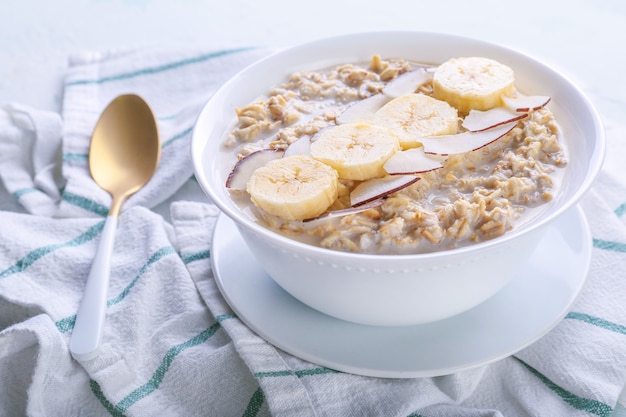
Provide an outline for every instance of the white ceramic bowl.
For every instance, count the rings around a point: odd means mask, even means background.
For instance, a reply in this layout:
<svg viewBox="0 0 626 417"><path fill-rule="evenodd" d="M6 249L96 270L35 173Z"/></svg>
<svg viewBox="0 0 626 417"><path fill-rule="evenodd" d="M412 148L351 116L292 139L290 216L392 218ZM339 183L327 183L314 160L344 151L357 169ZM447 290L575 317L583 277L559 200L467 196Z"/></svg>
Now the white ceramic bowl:
<svg viewBox="0 0 626 417"><path fill-rule="evenodd" d="M604 155L605 141L600 119L591 104L581 91L557 71L520 52L478 40L444 34L413 32L373 32L354 34L319 40L276 53L248 67L222 86L212 97L199 115L192 139L192 156L196 178L209 198L236 223L246 243L270 276L284 289L300 301L320 311L341 319L370 325L397 326L419 324L446 318L465 311L486 300L508 283L517 267L528 259L551 223L577 203L589 188L600 169ZM399 57L422 62L437 63L458 56L483 56L497 60L515 69L517 87L526 94L549 95L552 99L550 106L561 126L569 153L569 163L561 192L541 216L501 237L471 246L437 253L409 255L370 255L335 251L307 245L277 234L259 225L244 215L231 199L225 187L225 174L231 168L220 165L219 148L235 115L235 107L241 107L260 97L295 71L321 69L343 63L367 62L373 54L389 57Z"/></svg>

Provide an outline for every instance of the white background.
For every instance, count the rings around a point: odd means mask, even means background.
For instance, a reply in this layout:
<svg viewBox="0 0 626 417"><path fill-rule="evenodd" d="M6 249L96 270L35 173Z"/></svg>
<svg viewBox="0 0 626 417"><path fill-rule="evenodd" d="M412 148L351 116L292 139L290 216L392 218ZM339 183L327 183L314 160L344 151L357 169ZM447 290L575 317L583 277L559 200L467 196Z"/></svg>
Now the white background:
<svg viewBox="0 0 626 417"><path fill-rule="evenodd" d="M494 0L455 1L451 0L422 1L416 0L270 0L260 1L226 0L2 0L0 6L0 103L11 101L51 110L59 109L62 98L61 82L68 55L75 52L137 46L189 43L222 46L244 45L281 47L317 38L354 31L398 29L444 32L480 38L518 49L550 63L572 78L593 95L600 109L611 113L610 102L617 97L626 97L626 85L624 81L626 28L626 2L619 0L606 1L578 0L563 1L541 0L512 1Z"/></svg>

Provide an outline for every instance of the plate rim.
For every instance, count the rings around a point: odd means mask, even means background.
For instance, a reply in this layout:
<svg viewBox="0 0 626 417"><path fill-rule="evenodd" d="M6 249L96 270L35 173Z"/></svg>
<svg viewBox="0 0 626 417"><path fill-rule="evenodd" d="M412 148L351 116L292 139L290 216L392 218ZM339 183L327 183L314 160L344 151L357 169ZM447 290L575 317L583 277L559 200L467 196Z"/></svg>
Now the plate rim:
<svg viewBox="0 0 626 417"><path fill-rule="evenodd" d="M585 215L580 205L576 205L557 219L556 224L549 226L548 231L558 229L559 222L576 221L580 231L577 237L581 246L581 272L568 295L567 300L559 309L559 313L546 320L542 327L513 348L497 353L490 354L483 358L461 364L435 369L423 369L393 370L368 367L365 363L360 366L348 365L312 352L303 352L290 346L289 342L276 337L266 326L260 325L258 317L252 318L231 298L231 289L225 286L221 262L224 243L220 242L222 231L227 227L235 229L236 233L229 239L240 240L240 246L254 262L258 262L245 244L233 220L221 212L216 222L212 240L211 259L213 276L221 295L240 320L259 337L274 346L292 355L315 364L339 371L363 376L389 378L409 378L443 376L489 364L510 356L534 343L552 330L567 314L578 298L586 283L591 263L592 245L591 231ZM258 273L264 276L268 283L263 285L273 285L278 298L284 297L302 308L315 319L329 321L329 323L340 322L340 326L357 328L366 327L381 334L413 330L418 331L428 327L437 327L468 314L487 302L456 316L433 323L396 327L373 326L351 323L329 316L303 304L284 291L257 263ZM522 278L516 275L513 280L492 298L503 297L504 290ZM549 238L547 231L541 242Z"/></svg>

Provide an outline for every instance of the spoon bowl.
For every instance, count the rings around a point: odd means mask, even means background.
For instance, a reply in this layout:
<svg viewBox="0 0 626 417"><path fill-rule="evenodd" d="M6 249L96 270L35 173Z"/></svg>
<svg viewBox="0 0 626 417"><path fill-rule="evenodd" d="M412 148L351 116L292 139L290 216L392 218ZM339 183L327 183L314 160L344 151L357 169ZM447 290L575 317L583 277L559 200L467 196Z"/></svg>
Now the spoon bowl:
<svg viewBox="0 0 626 417"><path fill-rule="evenodd" d="M150 179L156 170L160 157L160 143L157 124L151 109L141 97L132 94L117 96L105 109L93 130L89 153L89 166L91 176L98 185L111 194L112 200L102 233L100 243L89 274L70 342L70 352L76 360L89 360L96 356L102 335L105 315L111 258L118 218L123 204L129 196L141 189Z"/></svg>
<svg viewBox="0 0 626 417"><path fill-rule="evenodd" d="M117 216L124 200L140 189L149 181L156 169L160 156L160 150L157 127L154 117L150 108L142 98L136 95L122 95L113 100L104 111L94 129L89 154L89 166L91 175L95 182L112 195L113 199L109 214Z"/></svg>

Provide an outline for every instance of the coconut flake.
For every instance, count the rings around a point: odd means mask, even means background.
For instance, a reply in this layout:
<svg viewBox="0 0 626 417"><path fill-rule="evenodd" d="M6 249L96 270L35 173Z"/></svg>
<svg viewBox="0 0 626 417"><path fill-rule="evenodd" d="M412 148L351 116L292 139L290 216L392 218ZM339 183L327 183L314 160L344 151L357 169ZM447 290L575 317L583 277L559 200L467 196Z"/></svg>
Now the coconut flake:
<svg viewBox="0 0 626 417"><path fill-rule="evenodd" d="M342 124L373 120L374 113L390 100L390 97L383 94L377 94L367 98L357 101L346 107L336 118L336 124Z"/></svg>
<svg viewBox="0 0 626 417"><path fill-rule="evenodd" d="M310 149L311 139L309 135L304 135L293 142L287 147L284 153L283 157L298 155L310 155Z"/></svg>
<svg viewBox="0 0 626 417"><path fill-rule="evenodd" d="M522 95L515 97L509 97L503 96L502 99L505 105L511 109L517 112L528 112L533 110L537 110L547 105L551 98L548 96L523 96Z"/></svg>
<svg viewBox="0 0 626 417"><path fill-rule="evenodd" d="M237 161L227 178L226 183L226 187L233 190L245 190L248 181L255 170L263 166L270 161L281 158L283 156L284 152L280 150L268 149L263 149L249 154Z"/></svg>
<svg viewBox="0 0 626 417"><path fill-rule="evenodd" d="M333 210L325 213L316 217L303 220L303 222L310 222L319 220L345 216L347 215L354 214L370 209L380 206L384 203L384 198L380 198L360 205L356 207L350 207L345 209Z"/></svg>
<svg viewBox="0 0 626 417"><path fill-rule="evenodd" d="M352 207L357 207L378 199L383 198L408 186L418 181L420 178L413 175L391 175L384 177L370 179L361 183L354 188L350 194L350 199Z"/></svg>
<svg viewBox="0 0 626 417"><path fill-rule="evenodd" d="M403 73L392 80L383 88L382 93L391 98L396 98L408 94L413 93L422 85L433 80L433 71L429 71L426 67L419 67L417 69Z"/></svg>
<svg viewBox="0 0 626 417"><path fill-rule="evenodd" d="M519 112L515 112L507 108L501 107L496 107L486 111L474 110L470 110L470 111L463 121L462 126L470 131L482 131L504 124L509 123L523 119L529 115L527 113Z"/></svg>
<svg viewBox="0 0 626 417"><path fill-rule="evenodd" d="M426 172L441 168L442 166L441 162L425 153L423 147L399 151L390 157L384 165L385 171L390 175L395 175L414 174Z"/></svg>
<svg viewBox="0 0 626 417"><path fill-rule="evenodd" d="M469 131L453 135L447 135L418 138L416 141L422 143L425 152L434 154L447 155L463 153L473 151L481 148L491 143L509 133L517 124L517 121L505 124L489 129L476 132Z"/></svg>

